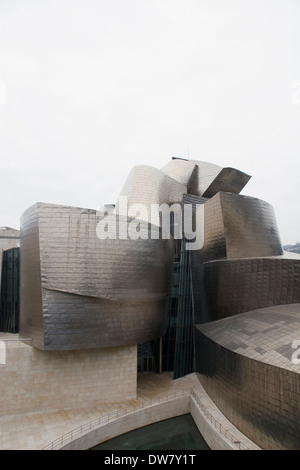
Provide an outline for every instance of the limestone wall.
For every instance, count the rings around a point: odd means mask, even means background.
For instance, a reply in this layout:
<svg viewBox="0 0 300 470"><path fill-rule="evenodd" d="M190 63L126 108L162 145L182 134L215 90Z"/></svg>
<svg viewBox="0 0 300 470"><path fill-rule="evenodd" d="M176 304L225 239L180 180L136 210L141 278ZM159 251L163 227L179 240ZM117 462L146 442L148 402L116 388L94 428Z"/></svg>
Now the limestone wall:
<svg viewBox="0 0 300 470"><path fill-rule="evenodd" d="M96 406L101 403L136 398L136 346L117 347L113 348L84 350L52 352L44 352L18 341L6 341L6 364L0 364L0 416L37 411Z"/></svg>

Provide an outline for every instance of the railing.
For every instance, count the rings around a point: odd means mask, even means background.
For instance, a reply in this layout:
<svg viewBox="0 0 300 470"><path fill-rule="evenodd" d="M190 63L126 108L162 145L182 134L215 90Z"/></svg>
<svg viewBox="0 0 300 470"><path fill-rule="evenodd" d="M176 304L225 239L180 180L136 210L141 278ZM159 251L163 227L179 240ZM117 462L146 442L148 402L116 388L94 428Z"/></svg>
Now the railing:
<svg viewBox="0 0 300 470"><path fill-rule="evenodd" d="M160 404L165 403L178 398L189 397L191 393L190 389L176 392L173 394L165 395L154 400L144 401L135 404L107 414L102 416L71 431L58 438L42 449L44 450L57 450L90 432L100 427L117 420L120 418Z"/></svg>
<svg viewBox="0 0 300 470"><path fill-rule="evenodd" d="M200 409L210 423L218 430L219 434L230 440L232 444L234 444L239 450L243 449L244 450L249 450L250 448L248 447L240 441L238 441L234 435L225 427L208 411L207 407L203 404L201 400L192 389L191 396L191 398L194 402Z"/></svg>
<svg viewBox="0 0 300 470"><path fill-rule="evenodd" d="M43 450L58 450L66 445L90 432L121 418L140 411L160 404L169 402L175 399L189 396L204 415L207 420L214 426L219 433L231 442L234 446L240 450L247 450L251 449L237 439L232 433L217 420L202 402L193 390L187 389L163 396L153 400L143 401L101 416L68 432L47 445Z"/></svg>

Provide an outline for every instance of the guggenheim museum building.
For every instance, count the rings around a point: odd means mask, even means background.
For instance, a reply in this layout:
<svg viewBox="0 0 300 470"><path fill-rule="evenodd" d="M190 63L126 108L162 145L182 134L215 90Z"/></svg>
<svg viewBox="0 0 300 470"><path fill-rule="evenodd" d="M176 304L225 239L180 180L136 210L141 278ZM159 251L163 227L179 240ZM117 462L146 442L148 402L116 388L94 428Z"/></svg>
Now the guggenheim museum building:
<svg viewBox="0 0 300 470"><path fill-rule="evenodd" d="M202 161L173 158L161 169L143 165L134 167L127 178L117 201L98 210L38 202L23 213L21 221L19 278L19 318L18 337L22 345L7 348L6 366L0 365L1 394L0 415L7 416L37 411L63 410L131 400L137 398L137 381L140 374L168 375L174 383L193 376L225 419L259 449L300 449L300 367L297 352L300 346L300 256L283 251L273 207L268 202L240 194L250 179L249 175L230 167L225 168ZM3 268L1 287L6 283ZM6 308L2 301L0 318Z"/></svg>

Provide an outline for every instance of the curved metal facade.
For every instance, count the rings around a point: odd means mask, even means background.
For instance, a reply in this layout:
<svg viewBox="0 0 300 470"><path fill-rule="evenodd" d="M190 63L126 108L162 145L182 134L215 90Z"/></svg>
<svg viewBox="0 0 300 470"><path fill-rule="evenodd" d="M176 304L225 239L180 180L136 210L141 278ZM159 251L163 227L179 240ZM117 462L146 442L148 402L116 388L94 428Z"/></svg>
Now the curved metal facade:
<svg viewBox="0 0 300 470"><path fill-rule="evenodd" d="M194 365L206 390L227 417L260 446L266 448L296 448L300 441L298 419L299 372L288 367L282 358L287 352L289 338L298 323L300 296L300 260L283 252L274 211L271 205L259 199L239 194L251 177L238 170L195 160L174 159L160 170L144 165L134 167L121 192L114 211L106 217L93 210L39 203L24 212L21 223L21 335L32 338L34 347L44 350L57 350L102 348L142 343L152 340L157 345L164 333L169 340L168 348L161 347L161 351L177 346L170 354L176 363L174 369L176 376L191 372ZM185 243L170 236L179 218L170 223L167 240L162 236L164 228L161 219L149 220L152 205L175 204L186 214L196 238L204 242L187 255ZM126 195L126 208L144 206L143 213L123 213L123 199ZM282 343L277 342L280 325L289 333ZM173 296L168 307L174 273ZM182 262L179 278L178 267L180 258ZM187 211L187 204L192 205L192 211Z"/></svg>
<svg viewBox="0 0 300 470"><path fill-rule="evenodd" d="M283 251L273 207L268 203L253 197L237 195L231 193L219 192L216 196L204 202L204 245L202 249L197 252L198 257L195 261L195 266L207 261L223 258L230 259L238 258L259 257L278 256L283 254ZM197 227L198 232L202 227ZM199 204L203 205L201 199ZM202 234L198 233L199 238Z"/></svg>
<svg viewBox="0 0 300 470"><path fill-rule="evenodd" d="M230 260L219 260L202 264L202 275L203 283L195 294L199 307L196 311L196 323L203 323L262 308L278 305L300 303L300 260L287 259L283 257L270 257L268 258L253 258Z"/></svg>
<svg viewBox="0 0 300 470"><path fill-rule="evenodd" d="M299 365L293 364L291 360L293 352L292 342L299 339L300 331L299 324L300 304L295 304L257 310L198 326L196 330L196 351L198 368L201 369L201 382L212 399L230 421L248 437L265 450L297 450L300 446L300 404L299 400L300 386Z"/></svg>
<svg viewBox="0 0 300 470"><path fill-rule="evenodd" d="M22 220L21 243L21 333L33 339L33 345L38 348L48 350L80 349L134 344L161 336L164 331L167 312L167 300L170 295L172 266L172 240L150 239L151 226L145 222L140 221L144 231L149 235L148 239L98 239L97 234L97 212L93 210L39 203L24 212ZM125 220L126 228L130 224L130 220Z"/></svg>
<svg viewBox="0 0 300 470"><path fill-rule="evenodd" d="M148 166L142 165L140 166L135 166L130 173L120 194L120 196L126 196L128 207L132 206L134 204L142 204L147 208L149 217L150 216L152 204L166 204L181 203L183 196L187 191L187 186L170 177L158 169ZM116 208L117 212L119 209L119 199Z"/></svg>
<svg viewBox="0 0 300 470"><path fill-rule="evenodd" d="M144 165L134 167L123 187L114 212L106 218L110 230L117 226L116 234L108 233L103 238L98 232L99 224L103 223L103 217L94 210L38 203L23 214L21 222L21 333L33 339L33 345L38 348L49 350L93 348L139 343L162 336L165 330L168 300L170 296L173 256L173 243L171 235L166 240L161 236L160 219L153 221L149 219L152 205L172 205L177 202L179 208L186 194L214 193L224 186L233 192L239 191L250 177L237 170L230 170L231 176L227 177L227 169L203 162L174 159L163 171ZM121 211L121 196L126 196L126 210L137 204L146 207L146 213L128 214ZM128 235L133 221L139 222L139 235L133 239Z"/></svg>
<svg viewBox="0 0 300 470"><path fill-rule="evenodd" d="M188 188L188 192L197 196L211 198L219 192L222 191L239 194L251 178L252 177L234 168L223 168L217 165L196 160L174 159L163 167L162 171L178 182L185 184Z"/></svg>

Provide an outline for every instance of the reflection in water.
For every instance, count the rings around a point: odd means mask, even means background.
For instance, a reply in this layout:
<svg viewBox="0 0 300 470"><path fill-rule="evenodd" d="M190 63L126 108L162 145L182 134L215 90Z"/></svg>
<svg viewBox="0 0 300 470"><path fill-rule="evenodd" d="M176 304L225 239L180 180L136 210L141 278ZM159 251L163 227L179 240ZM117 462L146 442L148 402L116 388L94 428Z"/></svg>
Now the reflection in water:
<svg viewBox="0 0 300 470"><path fill-rule="evenodd" d="M210 450L198 429L191 415L187 415L181 416L166 420L147 426L137 429L107 441L92 448L91 450Z"/></svg>

